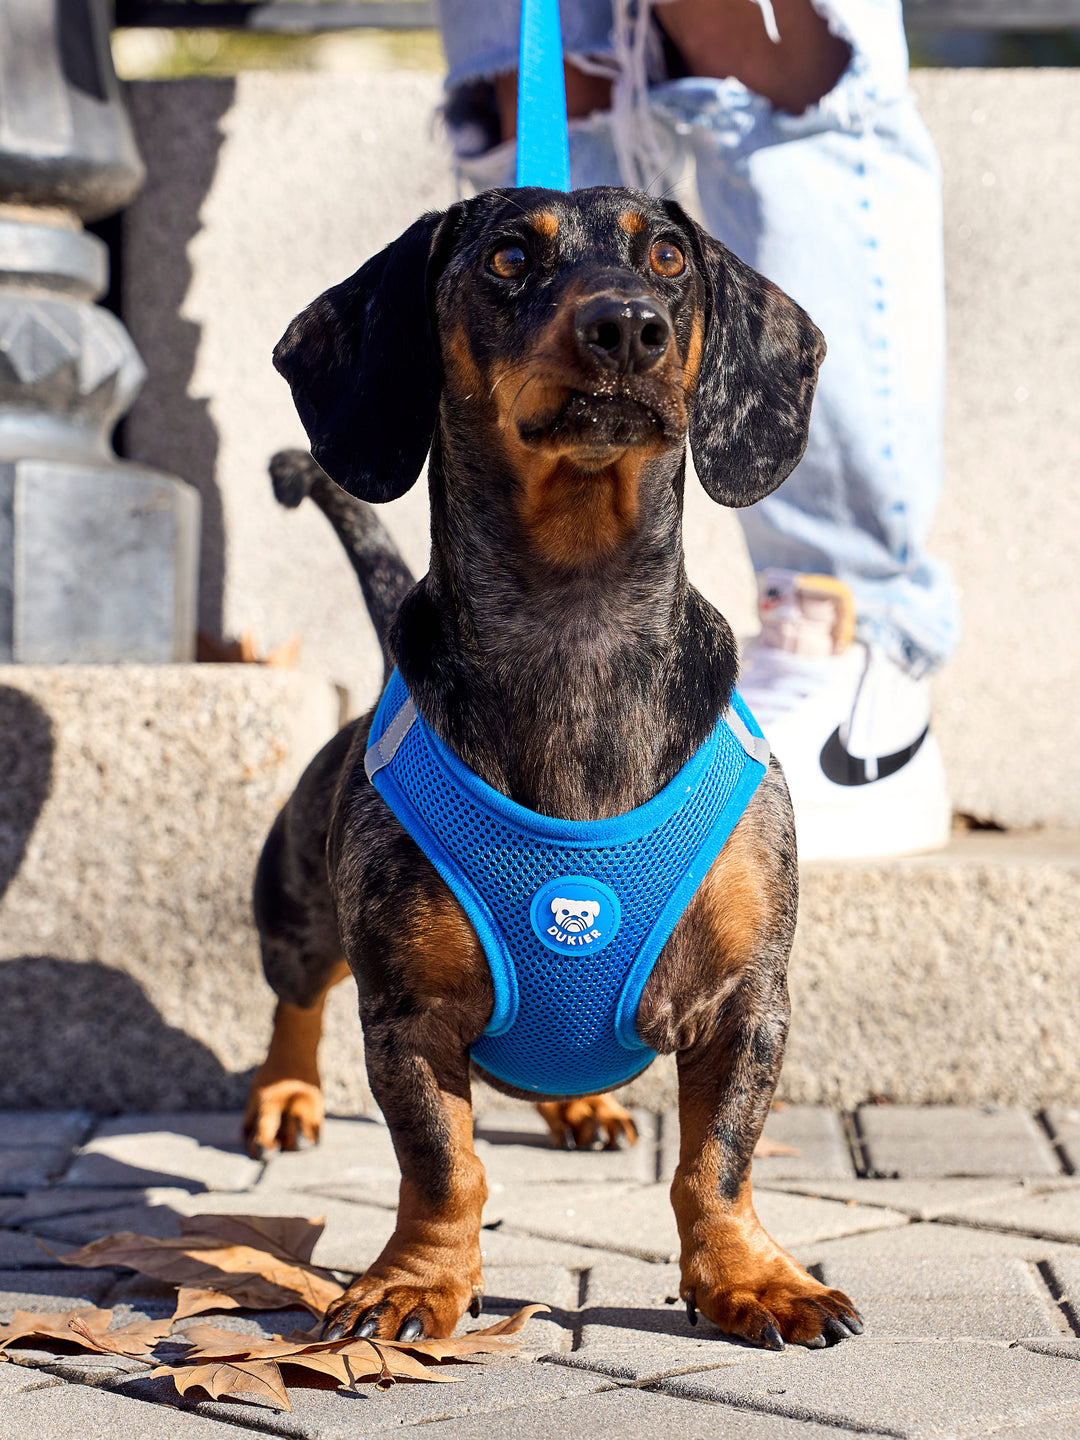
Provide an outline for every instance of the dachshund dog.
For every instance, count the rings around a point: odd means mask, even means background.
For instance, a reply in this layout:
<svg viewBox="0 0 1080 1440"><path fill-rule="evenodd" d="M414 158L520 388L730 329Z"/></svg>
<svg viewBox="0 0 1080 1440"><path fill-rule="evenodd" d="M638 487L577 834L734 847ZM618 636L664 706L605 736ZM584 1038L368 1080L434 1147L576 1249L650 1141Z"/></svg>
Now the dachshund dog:
<svg viewBox="0 0 1080 1440"><path fill-rule="evenodd" d="M695 224L678 205L627 189L597 188L567 194L539 189L492 190L426 217L293 321L275 352L318 460L277 457L278 498L294 504L309 490L347 545L385 651L428 731L487 787L533 813L572 823L606 821L648 805L698 753L732 703L738 656L730 626L687 582L680 534L687 445L704 489L722 506L748 506L774 490L802 457L823 339L802 309ZM396 1228L378 1259L329 1311L325 1333L407 1338L448 1335L482 1296L480 1228L487 1183L473 1147L470 1075L497 996L488 953L463 905L366 775L370 714L345 727L313 761L269 836L257 873L255 903L266 974L279 999L271 1051L254 1084L245 1127L251 1152L316 1138L321 1112L315 1057L326 991L350 970L357 980L369 1083L391 1132L402 1175ZM677 1055L681 1144L671 1195L681 1241L681 1293L693 1320L699 1310L723 1332L769 1348L830 1345L863 1329L849 1298L818 1283L764 1232L751 1205L750 1165L781 1067L788 1022L786 967L797 915L797 865L791 809L781 768L771 759L739 820L669 931L630 1019L646 1051ZM429 460L431 569L415 586L367 504L403 495ZM553 1085L542 1107L554 1130L618 1133L626 1113L604 1094L580 1102ZM550 895L569 933L596 898L559 887Z"/></svg>

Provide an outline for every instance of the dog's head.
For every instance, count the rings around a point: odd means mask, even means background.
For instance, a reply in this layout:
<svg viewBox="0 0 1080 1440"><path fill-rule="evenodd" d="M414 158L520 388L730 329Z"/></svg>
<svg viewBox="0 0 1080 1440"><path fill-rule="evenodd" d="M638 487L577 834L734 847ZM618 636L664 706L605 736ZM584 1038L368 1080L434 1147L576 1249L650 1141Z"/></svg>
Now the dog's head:
<svg viewBox="0 0 1080 1440"><path fill-rule="evenodd" d="M502 454L516 477L519 511L552 559L570 562L633 525L642 464L690 442L699 479L714 500L729 507L753 504L778 486L803 455L817 370L825 350L821 335L800 307L696 225L678 205L634 191L606 187L566 193L534 189L489 192L422 219L346 281L326 292L293 321L275 350L275 364L289 382L315 457L335 482L358 497L381 502L402 495L419 476L440 416L450 436L467 436Z"/></svg>

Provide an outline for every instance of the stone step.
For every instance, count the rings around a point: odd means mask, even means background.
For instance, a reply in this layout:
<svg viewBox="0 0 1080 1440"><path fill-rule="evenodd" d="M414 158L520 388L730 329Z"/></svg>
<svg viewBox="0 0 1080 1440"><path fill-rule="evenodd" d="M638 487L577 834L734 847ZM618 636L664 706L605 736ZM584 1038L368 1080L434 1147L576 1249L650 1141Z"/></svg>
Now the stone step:
<svg viewBox="0 0 1080 1440"><path fill-rule="evenodd" d="M239 1105L268 1039L273 1002L261 974L249 898L254 865L268 826L301 770L339 721L335 688L306 675L262 666L0 667L0 1005L9 1039L0 1052L0 1106L24 1108L178 1110ZM1057 1106L1064 1118L1080 1097L1080 1002L1075 945L1080 906L1080 833L1060 831L1019 835L980 833L961 836L941 855L893 861L807 866L791 972L793 1023L780 1094L789 1101L849 1110L878 1096L898 1104ZM347 1115L370 1109L352 982L332 994L321 1058L328 1108ZM658 1112L676 1103L674 1064L663 1059L625 1092L631 1103ZM19 1164L49 1166L52 1139L43 1133ZM831 1137L821 1133L818 1174L829 1174ZM501 1109L504 1101L480 1092L481 1105Z"/></svg>
<svg viewBox="0 0 1080 1440"><path fill-rule="evenodd" d="M1080 832L1048 831L1023 834L980 832L958 835L941 854L878 862L814 863L803 868L799 921L789 973L793 1021L779 1094L794 1102L848 1109L876 1096L898 1104L984 1104L1040 1106L1074 1104L1080 1095L1080 994L1077 938L1080 921ZM671 1065L660 1062L628 1089L634 1103L655 1108L674 1101L675 1081Z"/></svg>

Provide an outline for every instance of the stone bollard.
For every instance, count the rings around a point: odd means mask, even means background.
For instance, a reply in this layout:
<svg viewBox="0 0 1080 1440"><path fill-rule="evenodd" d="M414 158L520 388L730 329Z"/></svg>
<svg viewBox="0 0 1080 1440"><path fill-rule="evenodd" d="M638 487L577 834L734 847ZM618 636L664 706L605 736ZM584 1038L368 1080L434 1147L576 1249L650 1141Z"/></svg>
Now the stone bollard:
<svg viewBox="0 0 1080 1440"><path fill-rule="evenodd" d="M102 0L0 0L0 663L178 662L193 659L197 585L199 502L196 490L171 476L117 459L110 443L112 427L131 404L146 374L132 341L116 317L92 303L108 289L108 254L101 241L82 230L82 222L112 213L132 199L144 174L113 72Z"/></svg>

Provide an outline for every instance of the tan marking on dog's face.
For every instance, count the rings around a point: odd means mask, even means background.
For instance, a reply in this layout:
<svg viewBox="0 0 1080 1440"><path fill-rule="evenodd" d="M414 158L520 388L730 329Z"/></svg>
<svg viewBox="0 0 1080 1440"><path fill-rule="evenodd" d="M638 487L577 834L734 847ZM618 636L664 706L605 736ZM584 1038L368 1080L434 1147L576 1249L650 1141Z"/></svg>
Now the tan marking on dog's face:
<svg viewBox="0 0 1080 1440"><path fill-rule="evenodd" d="M463 400L474 398L482 393L484 386L482 374L474 359L468 338L463 327L458 326L443 343L443 363L445 388L454 396Z"/></svg>
<svg viewBox="0 0 1080 1440"><path fill-rule="evenodd" d="M630 235L638 235L646 229L647 221L639 212L628 210L620 213L617 218L617 223L624 232Z"/></svg>
<svg viewBox="0 0 1080 1440"><path fill-rule="evenodd" d="M524 360L494 365L482 383L492 404L496 443L502 447L518 480L516 501L519 514L539 553L550 563L571 568L607 556L632 533L638 521L642 467L670 446L658 435L620 450L586 452L579 443L557 439L526 444L518 427L538 424L561 411L573 391L586 390L597 381L584 366L575 337L575 316L583 291L573 284L562 294L558 307ZM648 382L664 390L670 411L683 429L686 421L682 362L673 338L666 355Z"/></svg>
<svg viewBox="0 0 1080 1440"><path fill-rule="evenodd" d="M559 229L559 220L557 215L550 211L540 211L526 217L526 223L532 227L538 234L548 241L552 241L557 237Z"/></svg>
<svg viewBox="0 0 1080 1440"><path fill-rule="evenodd" d="M685 388L690 391L696 384L700 369L704 339L704 318L698 308L694 314L687 350L687 354L683 367Z"/></svg>

